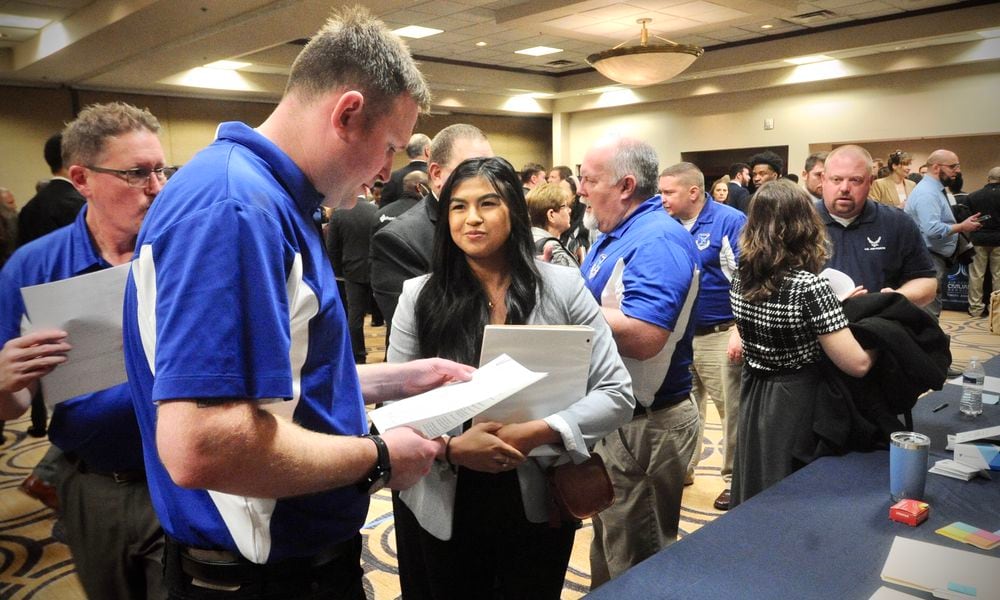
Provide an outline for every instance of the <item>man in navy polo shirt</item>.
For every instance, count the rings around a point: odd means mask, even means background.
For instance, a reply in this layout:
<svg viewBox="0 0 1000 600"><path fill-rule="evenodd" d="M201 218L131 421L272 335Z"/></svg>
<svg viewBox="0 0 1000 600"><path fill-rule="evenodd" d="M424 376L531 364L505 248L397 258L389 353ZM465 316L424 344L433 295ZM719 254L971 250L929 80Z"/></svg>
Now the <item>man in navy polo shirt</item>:
<svg viewBox="0 0 1000 600"><path fill-rule="evenodd" d="M579 194L587 200L602 235L596 240L581 268L588 289L600 303L631 377L638 405L633 420L601 441L595 450L604 460L616 492L616 504L594 517L594 540L591 546L592 588L597 587L676 540L685 474L695 448L699 422L697 409L690 397L693 323L692 310L698 288L699 257L692 237L664 211L657 190L658 159L651 145L628 138L606 138L587 151L582 164Z"/></svg>
<svg viewBox="0 0 1000 600"><path fill-rule="evenodd" d="M20 291L22 287L65 279L127 263L131 258L142 218L170 172L157 135L160 125L150 112L120 103L87 106L63 132L62 149L68 177L87 200L74 222L20 247L0 273L0 340L5 345L0 353L0 418L13 418L26 411L39 385L39 378L63 363L71 342L64 331L44 330L20 334L25 308ZM55 406L49 430L50 441L64 452L55 460L58 498L67 539L83 589L90 598L113 599L166 598L162 577L163 535L156 518L145 481L141 443L128 386L123 384L67 400Z"/></svg>
<svg viewBox="0 0 1000 600"><path fill-rule="evenodd" d="M823 181L823 200L816 203L817 210L825 226L834 250L826 266L848 274L858 286L854 293L879 292L899 292L921 308L934 300L937 285L934 266L918 229L913 220L900 210L871 200L868 196L872 181L872 158L865 149L854 145L844 145L831 152L825 162Z"/></svg>
<svg viewBox="0 0 1000 600"><path fill-rule="evenodd" d="M214 143L194 157L169 184L142 226L125 300L124 339L126 366L143 440L152 499L167 535L164 578L173 597L224 597L363 598L360 529L366 517L370 493L385 485L399 490L414 485L444 450L441 440L429 441L410 428L397 428L368 437L364 404L406 397L456 379L468 379L473 369L440 359L355 366L337 286L314 215L321 205L351 204L356 188L388 177L394 153L407 144L419 111L429 108L428 89L404 44L363 8L340 9L308 43L293 64L285 94L271 115L256 130L241 123L222 123Z"/></svg>
<svg viewBox="0 0 1000 600"><path fill-rule="evenodd" d="M693 163L683 162L664 169L659 176L659 189L664 208L692 235L700 256L702 268L697 301L695 305L692 372L693 376L692 394L698 406L700 422L696 448L687 472L687 481L692 482L701 453L706 409L706 395L711 396L723 423L724 437L722 475L724 488L714 502L714 508L724 511L730 508L730 490L738 424L742 363L730 361L727 352L730 333L734 323L729 297L732 276L736 269L739 252L739 236L747 218L745 214L724 204L707 200L704 190L704 175Z"/></svg>

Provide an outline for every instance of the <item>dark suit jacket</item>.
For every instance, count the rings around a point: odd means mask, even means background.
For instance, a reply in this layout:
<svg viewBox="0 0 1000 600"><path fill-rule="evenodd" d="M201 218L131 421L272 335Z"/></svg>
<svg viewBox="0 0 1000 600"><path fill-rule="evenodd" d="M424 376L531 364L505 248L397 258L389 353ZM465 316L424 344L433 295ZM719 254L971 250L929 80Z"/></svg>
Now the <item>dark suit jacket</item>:
<svg viewBox="0 0 1000 600"><path fill-rule="evenodd" d="M379 209L375 216L375 221L372 227L372 235L383 227L399 218L403 214L420 202L421 198L407 195L404 194L396 201Z"/></svg>
<svg viewBox="0 0 1000 600"><path fill-rule="evenodd" d="M53 179L23 207L18 217L18 246L22 245L55 230L72 223L85 203L85 199L70 182L62 179Z"/></svg>
<svg viewBox="0 0 1000 600"><path fill-rule="evenodd" d="M749 201L749 193L747 189L740 185L730 180L727 184L729 191L726 204L746 214Z"/></svg>
<svg viewBox="0 0 1000 600"><path fill-rule="evenodd" d="M428 163L422 160L411 161L411 162L391 173L389 181L384 184L381 196L380 206L384 207L399 199L403 191L403 181L404 177L415 170L419 170L427 173L428 169Z"/></svg>
<svg viewBox="0 0 1000 600"><path fill-rule="evenodd" d="M365 284L369 283L369 246L371 227L377 208L373 203L359 199L355 206L348 210L335 210L330 218L327 230L327 249L336 274L348 281Z"/></svg>
<svg viewBox="0 0 1000 600"><path fill-rule="evenodd" d="M964 201L969 207L972 214L978 212L984 215L989 215L990 219L982 222L982 229L972 232L969 236L972 243L977 246L988 246L993 247L1000 246L1000 183L989 183L983 188L967 195ZM999 284L994 282L995 287Z"/></svg>
<svg viewBox="0 0 1000 600"><path fill-rule="evenodd" d="M376 232L371 241L371 285L377 304L385 319L386 323L390 325L404 281L429 272L433 250L438 207L436 198L429 194L415 206Z"/></svg>

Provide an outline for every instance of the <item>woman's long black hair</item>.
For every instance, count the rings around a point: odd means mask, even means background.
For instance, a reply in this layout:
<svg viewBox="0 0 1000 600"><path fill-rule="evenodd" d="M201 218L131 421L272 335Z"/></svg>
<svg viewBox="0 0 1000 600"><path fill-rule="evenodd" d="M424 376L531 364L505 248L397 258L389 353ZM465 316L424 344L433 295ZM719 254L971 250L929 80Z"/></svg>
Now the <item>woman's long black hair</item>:
<svg viewBox="0 0 1000 600"><path fill-rule="evenodd" d="M501 197L508 209L511 229L503 248L510 271L510 283L506 294L507 324L524 324L536 305L536 289L540 291L542 283L534 261L534 246L527 209L519 176L511 164L501 157L467 159L456 167L444 185L438 203L438 216L430 276L417 299L415 308L416 324L421 356L446 358L469 365L478 366L484 329L490 314L487 295L481 283L470 269L465 254L452 240L448 218L452 191L459 183L468 179L480 177L486 180Z"/></svg>

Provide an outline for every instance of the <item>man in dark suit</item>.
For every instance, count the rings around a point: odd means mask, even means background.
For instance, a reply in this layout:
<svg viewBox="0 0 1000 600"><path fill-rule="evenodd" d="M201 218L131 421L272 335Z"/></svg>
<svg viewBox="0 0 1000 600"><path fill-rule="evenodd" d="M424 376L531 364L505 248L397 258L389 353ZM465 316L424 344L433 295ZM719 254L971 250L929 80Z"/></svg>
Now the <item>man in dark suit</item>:
<svg viewBox="0 0 1000 600"><path fill-rule="evenodd" d="M375 299L389 327L392 319L404 281L429 272L438 209L437 198L445 182L452 171L463 160L480 157L490 157L494 155L488 140L481 130L471 125L455 124L440 131L431 143L428 168L431 191L415 206L375 233L371 241L371 284Z"/></svg>
<svg viewBox="0 0 1000 600"><path fill-rule="evenodd" d="M407 174L403 179L403 191L399 199L391 204L379 209L375 215L371 231L372 235L390 222L394 221L414 206L422 199L429 189L429 178L427 173L418 170Z"/></svg>
<svg viewBox="0 0 1000 600"><path fill-rule="evenodd" d="M408 173L419 170L427 173L431 141L427 135L420 133L415 133L410 138L405 150L410 160L408 164L391 173L389 180L383 187L379 206L384 207L399 199L403 190L403 179Z"/></svg>
<svg viewBox="0 0 1000 600"><path fill-rule="evenodd" d="M726 184L729 190L727 204L745 213L747 212L747 206L749 202L749 193L746 187L750 180L749 167L746 163L734 163L729 170L730 181Z"/></svg>
<svg viewBox="0 0 1000 600"><path fill-rule="evenodd" d="M72 223L85 201L67 177L63 162L61 146L62 134L58 132L47 140L44 147L44 156L53 176L51 180L22 208L18 218L18 247L52 231Z"/></svg>
<svg viewBox="0 0 1000 600"><path fill-rule="evenodd" d="M326 233L326 245L337 279L343 279L346 292L346 306L349 334L356 364L365 364L367 355L364 334L364 318L370 307L371 288L370 283L369 242L372 222L378 209L365 195L361 193L357 198L354 206L349 209L343 207L335 210L330 218Z"/></svg>

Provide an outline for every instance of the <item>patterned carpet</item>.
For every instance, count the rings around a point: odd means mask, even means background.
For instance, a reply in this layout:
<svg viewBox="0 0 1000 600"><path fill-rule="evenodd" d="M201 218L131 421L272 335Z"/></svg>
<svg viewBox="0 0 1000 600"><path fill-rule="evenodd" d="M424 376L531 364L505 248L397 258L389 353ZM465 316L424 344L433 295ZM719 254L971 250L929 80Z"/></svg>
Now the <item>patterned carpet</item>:
<svg viewBox="0 0 1000 600"><path fill-rule="evenodd" d="M47 440L32 438L25 433L30 421L24 418L7 424L4 441L0 446L0 600L71 600L84 598L67 548L53 538L54 514L39 503L19 492L16 488L49 447ZM368 597L377 600L395 599L400 595L396 576L395 543L390 497L387 491L374 496L363 533L366 542L363 560ZM681 537L689 535L721 515L711 505L723 486L719 472L721 461L721 427L713 406L709 401L703 453L694 485L685 488L681 518ZM989 333L988 319L971 319L962 312L945 311L941 324L952 337L952 349L955 364L961 368L973 356L988 359L1000 353L1000 338ZM588 522L577 535L563 594L564 599L581 598L589 588L588 550L593 534ZM380 361L384 355L384 328L367 328L366 333L370 362Z"/></svg>

